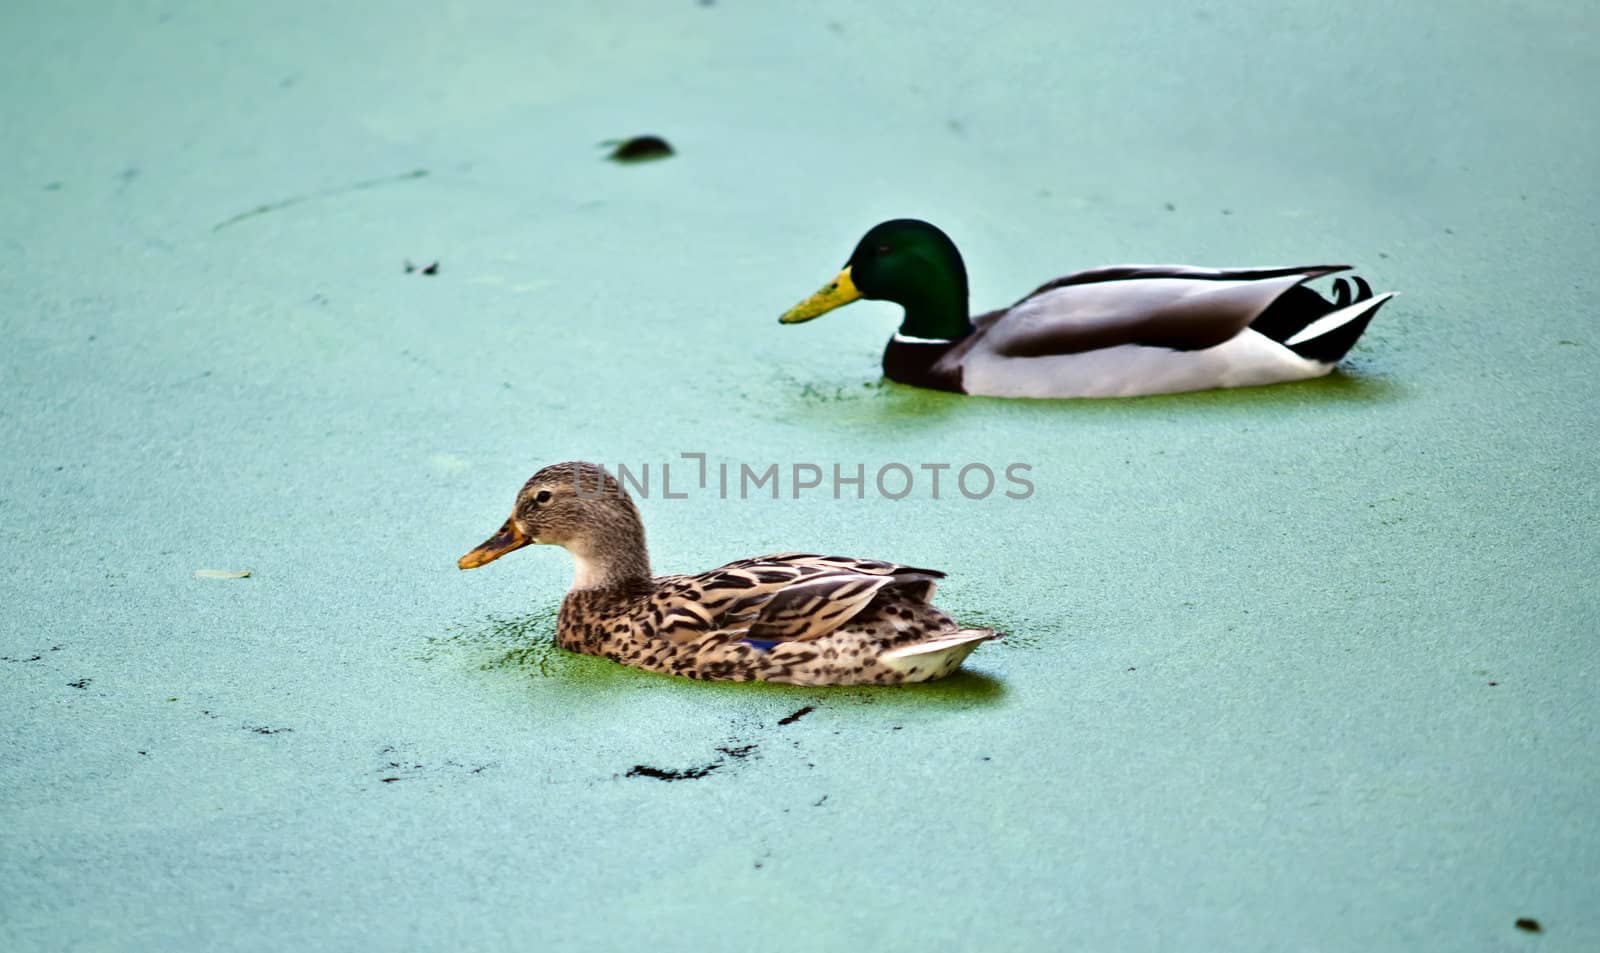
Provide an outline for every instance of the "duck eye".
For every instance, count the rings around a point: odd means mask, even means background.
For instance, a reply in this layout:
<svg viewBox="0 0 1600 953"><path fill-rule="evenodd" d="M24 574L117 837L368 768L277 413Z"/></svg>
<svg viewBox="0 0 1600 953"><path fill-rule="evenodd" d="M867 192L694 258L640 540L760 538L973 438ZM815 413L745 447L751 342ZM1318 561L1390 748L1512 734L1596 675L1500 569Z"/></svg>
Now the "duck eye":
<svg viewBox="0 0 1600 953"><path fill-rule="evenodd" d="M549 502L552 496L551 492L547 490L540 490L535 497L535 502L541 504Z"/></svg>
<svg viewBox="0 0 1600 953"><path fill-rule="evenodd" d="M881 244L875 248L875 253L880 256L889 254L892 250L891 246L887 244Z"/></svg>

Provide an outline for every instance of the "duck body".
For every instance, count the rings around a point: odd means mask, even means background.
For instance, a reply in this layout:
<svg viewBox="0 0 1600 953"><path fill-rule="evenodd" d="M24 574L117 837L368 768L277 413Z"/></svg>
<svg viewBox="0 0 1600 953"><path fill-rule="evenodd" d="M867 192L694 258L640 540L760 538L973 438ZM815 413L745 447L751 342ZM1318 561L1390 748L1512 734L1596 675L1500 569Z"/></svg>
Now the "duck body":
<svg viewBox="0 0 1600 953"><path fill-rule="evenodd" d="M803 685L900 684L940 678L954 672L981 642L998 636L992 629L964 628L928 602L944 573L874 560L800 553L782 553L737 561L698 575L650 576L637 511L623 489L600 466L571 462L544 468L525 485L512 516L496 535L460 559L461 568L475 568L531 542L550 542L567 547L577 561L577 575L559 613L556 640L563 649L604 657L635 668L698 679L743 681L760 680ZM600 488L598 497L573 490Z"/></svg>
<svg viewBox="0 0 1600 953"><path fill-rule="evenodd" d="M1009 307L967 319L965 270L954 244L933 226L914 220L895 220L870 230L836 280L783 316L784 323L804 321L860 297L894 300L906 308L901 327L885 348L884 376L902 383L975 395L1038 398L1123 397L1286 382L1326 375L1338 364L1392 293L1374 296L1364 279L1335 279L1331 300L1304 285L1308 281L1348 269L1344 265L1323 265L1283 268L1213 269L1174 265L1125 265L1080 272L1047 283Z"/></svg>
<svg viewBox="0 0 1600 953"><path fill-rule="evenodd" d="M964 629L927 601L941 573L874 561L796 553L783 553L735 562L702 574L654 577L648 590L630 592L604 589L572 590L564 599L558 623L557 643L571 651L601 656L631 667L700 679L742 681L759 680L804 685L892 684L933 680L951 674L981 642L996 635L991 629Z"/></svg>

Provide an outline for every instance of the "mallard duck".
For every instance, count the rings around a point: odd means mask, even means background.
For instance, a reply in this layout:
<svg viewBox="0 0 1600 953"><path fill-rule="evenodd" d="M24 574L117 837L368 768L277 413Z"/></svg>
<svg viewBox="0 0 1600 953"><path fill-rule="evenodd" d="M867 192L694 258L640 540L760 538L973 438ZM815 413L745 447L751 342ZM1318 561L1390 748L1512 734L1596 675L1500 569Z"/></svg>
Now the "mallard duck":
<svg viewBox="0 0 1600 953"><path fill-rule="evenodd" d="M859 298L887 300L904 306L904 315L882 358L885 376L901 383L974 395L1044 398L1133 396L1265 384L1325 376L1349 350L1391 293L1374 296L1365 280L1354 277L1355 295L1344 278L1335 279L1333 302L1304 286L1306 281L1349 269L1345 265L1243 269L1216 269L1163 265L1114 266L1075 273L1046 283L1010 307L969 318L967 277L962 257L948 235L927 222L905 218L876 225L861 239L839 277L779 318L785 324L804 322Z"/></svg>
<svg viewBox="0 0 1600 953"><path fill-rule="evenodd" d="M459 569L474 569L533 542L566 547L576 563L576 576L558 614L557 641L560 647L652 671L712 680L762 680L804 685L887 684L924 681L950 675L981 642L998 636L993 629L964 628L928 603L943 572L866 559L788 552L740 560L697 575L652 576L641 519L631 498L606 469L592 463L566 462L541 468L519 491L512 514L494 535L459 559Z"/></svg>

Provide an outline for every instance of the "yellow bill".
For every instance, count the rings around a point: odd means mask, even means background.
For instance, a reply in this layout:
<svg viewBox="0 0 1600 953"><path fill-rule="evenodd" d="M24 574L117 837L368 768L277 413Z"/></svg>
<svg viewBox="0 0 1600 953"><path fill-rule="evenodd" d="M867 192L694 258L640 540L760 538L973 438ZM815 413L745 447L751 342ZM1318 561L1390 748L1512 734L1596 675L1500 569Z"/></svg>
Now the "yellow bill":
<svg viewBox="0 0 1600 953"><path fill-rule="evenodd" d="M847 265L832 282L780 316L780 323L800 323L811 319L861 298L861 294L854 284L851 275L851 269Z"/></svg>
<svg viewBox="0 0 1600 953"><path fill-rule="evenodd" d="M477 568L495 560L501 556L530 544L533 540L522 533L513 520L508 519L495 535L458 559L458 567L463 570Z"/></svg>

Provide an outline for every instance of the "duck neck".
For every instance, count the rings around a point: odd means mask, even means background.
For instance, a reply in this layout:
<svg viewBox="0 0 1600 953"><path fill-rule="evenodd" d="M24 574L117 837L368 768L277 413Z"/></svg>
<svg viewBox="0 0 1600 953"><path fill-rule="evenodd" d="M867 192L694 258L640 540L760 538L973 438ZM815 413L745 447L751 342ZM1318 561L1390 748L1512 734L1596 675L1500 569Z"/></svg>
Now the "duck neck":
<svg viewBox="0 0 1600 953"><path fill-rule="evenodd" d="M969 319L967 282L964 269L958 260L953 266L934 267L914 286L894 299L904 307L904 315L898 333L900 337L926 341L955 342L964 338L974 330Z"/></svg>
<svg viewBox="0 0 1600 953"><path fill-rule="evenodd" d="M600 545L568 545L575 562L575 573L572 590L633 590L650 587L652 575L642 527L633 521L632 525L620 525L609 528Z"/></svg>

